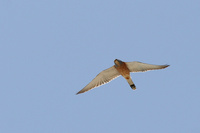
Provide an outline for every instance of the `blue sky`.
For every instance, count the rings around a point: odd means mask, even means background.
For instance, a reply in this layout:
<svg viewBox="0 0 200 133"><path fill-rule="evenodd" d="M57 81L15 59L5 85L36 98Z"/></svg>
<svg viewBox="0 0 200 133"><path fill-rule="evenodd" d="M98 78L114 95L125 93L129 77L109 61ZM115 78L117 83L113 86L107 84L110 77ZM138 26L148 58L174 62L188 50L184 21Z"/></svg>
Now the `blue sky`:
<svg viewBox="0 0 200 133"><path fill-rule="evenodd" d="M147 133L151 132L158 133L166 133L173 132L186 133L190 132L195 133L199 133L200 129L200 104L199 69L200 65L199 61L200 39L200 2L196 0L172 0L164 1L154 0L150 1L146 0L128 0L124 1L116 0L103 0L99 1L87 0L83 1L79 0L72 1L62 0L55 1L49 0L38 0L30 1L20 0L16 1L12 0L0 0L0 108L0 133L78 133L82 132L109 133L120 133L124 132L129 133ZM127 62L134 61L139 61L152 64L168 64L171 66L163 70L151 71L143 73L135 73L131 74L133 80L137 87L137 90L133 91L122 77L117 78L108 84L99 87L80 95L74 95L92 80L99 72L112 66L116 58Z"/></svg>

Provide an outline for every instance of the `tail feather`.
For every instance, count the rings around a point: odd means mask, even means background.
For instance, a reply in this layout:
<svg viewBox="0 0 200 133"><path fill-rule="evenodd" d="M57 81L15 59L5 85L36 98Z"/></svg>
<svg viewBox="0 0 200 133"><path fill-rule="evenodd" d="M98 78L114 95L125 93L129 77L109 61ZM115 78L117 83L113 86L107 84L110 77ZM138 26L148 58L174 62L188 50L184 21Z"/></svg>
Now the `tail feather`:
<svg viewBox="0 0 200 133"><path fill-rule="evenodd" d="M135 90L136 88L136 87L131 78L127 79L126 79L132 89Z"/></svg>
<svg viewBox="0 0 200 133"><path fill-rule="evenodd" d="M133 84L129 86L134 90L136 89L136 88L135 84Z"/></svg>

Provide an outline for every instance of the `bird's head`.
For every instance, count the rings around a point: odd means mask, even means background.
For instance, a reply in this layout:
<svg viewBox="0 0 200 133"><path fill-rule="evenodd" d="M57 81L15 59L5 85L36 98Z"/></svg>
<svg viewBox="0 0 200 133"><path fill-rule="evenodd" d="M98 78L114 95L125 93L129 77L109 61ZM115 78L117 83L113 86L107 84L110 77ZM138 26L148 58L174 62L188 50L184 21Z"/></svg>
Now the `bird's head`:
<svg viewBox="0 0 200 133"><path fill-rule="evenodd" d="M122 63L122 61L117 59L115 59L114 62L116 67L120 66Z"/></svg>

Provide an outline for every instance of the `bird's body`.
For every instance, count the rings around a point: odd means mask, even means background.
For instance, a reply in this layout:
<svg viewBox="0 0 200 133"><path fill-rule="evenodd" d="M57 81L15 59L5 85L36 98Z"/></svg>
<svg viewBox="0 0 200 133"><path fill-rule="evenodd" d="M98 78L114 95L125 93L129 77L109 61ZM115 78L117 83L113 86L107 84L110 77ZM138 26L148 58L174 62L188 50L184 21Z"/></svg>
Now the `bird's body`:
<svg viewBox="0 0 200 133"><path fill-rule="evenodd" d="M131 88L135 90L136 88L130 76L130 71L127 66L125 62L121 62L118 60L113 61L115 62L115 65L114 66L120 74L121 75L125 78L131 87Z"/></svg>
<svg viewBox="0 0 200 133"><path fill-rule="evenodd" d="M131 88L135 90L136 88L136 87L132 80L130 76L130 72L142 72L150 70L161 69L168 67L170 65L155 65L147 64L135 61L133 62L124 62L120 60L116 59L114 61L115 65L105 70L100 73L87 85L81 90L76 94L78 94L83 93L94 88L109 82L115 78L116 78L121 75L122 76L126 79L129 84Z"/></svg>

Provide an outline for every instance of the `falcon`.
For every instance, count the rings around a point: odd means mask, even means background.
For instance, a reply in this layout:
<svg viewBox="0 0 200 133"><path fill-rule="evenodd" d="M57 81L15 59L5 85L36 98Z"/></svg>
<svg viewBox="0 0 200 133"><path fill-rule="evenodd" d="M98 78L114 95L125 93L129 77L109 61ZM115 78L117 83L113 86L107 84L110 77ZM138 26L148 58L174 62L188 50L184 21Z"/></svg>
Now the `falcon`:
<svg viewBox="0 0 200 133"><path fill-rule="evenodd" d="M78 94L83 93L92 89L96 87L98 87L104 84L109 82L114 79L120 76L120 75L124 77L132 89L135 90L136 88L136 87L131 78L130 75L131 72L144 72L150 70L163 69L169 66L170 65L156 65L148 64L136 61L132 62L124 62L118 59L115 59L114 62L115 65L105 70L104 70L97 75L94 79L81 90L76 94Z"/></svg>

